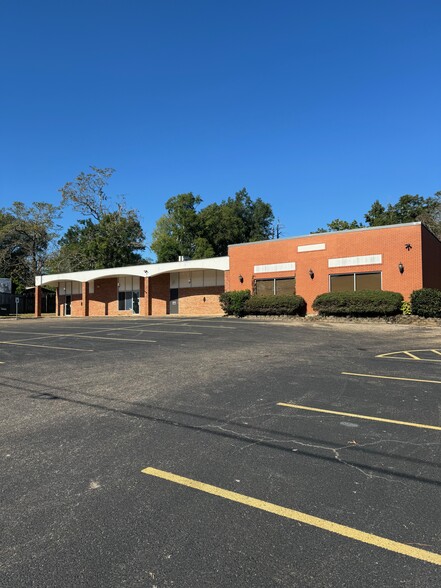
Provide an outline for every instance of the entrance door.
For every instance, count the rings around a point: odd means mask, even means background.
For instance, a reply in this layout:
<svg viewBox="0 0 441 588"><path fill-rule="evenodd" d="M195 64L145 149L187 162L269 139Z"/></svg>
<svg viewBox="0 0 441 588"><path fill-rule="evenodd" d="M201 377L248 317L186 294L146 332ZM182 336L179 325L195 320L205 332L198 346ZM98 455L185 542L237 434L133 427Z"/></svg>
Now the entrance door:
<svg viewBox="0 0 441 588"><path fill-rule="evenodd" d="M133 291L133 314L139 314L139 298L140 294L139 291Z"/></svg>
<svg viewBox="0 0 441 588"><path fill-rule="evenodd" d="M71 316L71 295L66 295L65 298L65 316Z"/></svg>
<svg viewBox="0 0 441 588"><path fill-rule="evenodd" d="M170 301L169 310L170 314L178 314L179 312L179 303L178 292L178 288L174 288L170 289Z"/></svg>

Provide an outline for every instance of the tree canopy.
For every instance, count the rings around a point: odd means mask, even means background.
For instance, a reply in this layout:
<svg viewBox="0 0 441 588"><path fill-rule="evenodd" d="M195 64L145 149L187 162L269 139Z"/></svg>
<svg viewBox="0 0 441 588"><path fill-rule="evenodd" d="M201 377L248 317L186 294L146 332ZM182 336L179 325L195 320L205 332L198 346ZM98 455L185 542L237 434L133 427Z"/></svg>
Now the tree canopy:
<svg viewBox="0 0 441 588"><path fill-rule="evenodd" d="M44 202L35 202L30 206L26 206L23 202L15 201L11 207L0 210L0 276L10 277L18 290L22 290L27 286L33 286L35 276L44 272L52 249L59 234L60 228L57 221L60 216L60 207Z"/></svg>
<svg viewBox="0 0 441 588"><path fill-rule="evenodd" d="M166 214L160 217L153 232L151 248L156 254L159 262L176 261L180 255L195 259L227 255L228 245L236 243L270 239L273 235L273 225L274 217L271 206L260 198L253 201L245 188L218 204L213 203L202 209L196 210L202 202L201 198L190 193L177 195L169 199L165 204Z"/></svg>
<svg viewBox="0 0 441 588"><path fill-rule="evenodd" d="M59 249L52 257L49 263L49 269L54 272L67 272L146 263L139 252L145 250L145 236L136 210L127 208L124 200L120 198L112 207L112 203L104 189L113 173L113 169L92 167L92 173L80 173L74 181L66 183L61 190L63 206L70 206L85 217L69 228L59 242Z"/></svg>
<svg viewBox="0 0 441 588"><path fill-rule="evenodd" d="M317 233L321 232L345 230L367 227L372 227L421 221L436 235L441 239L441 191L435 193L433 197L425 197L418 195L402 195L395 204L387 204L385 207L378 199L374 201L367 213L364 216L365 224L359 222L354 219L352 222L336 219L327 224L327 229L320 228L313 232Z"/></svg>

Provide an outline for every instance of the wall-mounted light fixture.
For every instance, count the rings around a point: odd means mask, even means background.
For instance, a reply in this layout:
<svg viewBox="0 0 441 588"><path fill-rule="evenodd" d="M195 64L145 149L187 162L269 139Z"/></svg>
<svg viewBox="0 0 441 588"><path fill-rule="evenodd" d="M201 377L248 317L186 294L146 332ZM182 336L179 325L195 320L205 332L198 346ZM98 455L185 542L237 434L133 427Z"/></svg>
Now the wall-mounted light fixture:
<svg viewBox="0 0 441 588"><path fill-rule="evenodd" d="M238 277L240 283L243 283L244 279L242 275L240 273Z"/></svg>
<svg viewBox="0 0 441 588"><path fill-rule="evenodd" d="M309 275L311 279L314 279L314 271L311 269L309 269Z"/></svg>
<svg viewBox="0 0 441 588"><path fill-rule="evenodd" d="M400 274L403 274L404 270L404 266L401 261L398 265L398 267Z"/></svg>
<svg viewBox="0 0 441 588"><path fill-rule="evenodd" d="M405 245L405 249L408 251L412 249L412 245L410 243L406 243Z"/></svg>

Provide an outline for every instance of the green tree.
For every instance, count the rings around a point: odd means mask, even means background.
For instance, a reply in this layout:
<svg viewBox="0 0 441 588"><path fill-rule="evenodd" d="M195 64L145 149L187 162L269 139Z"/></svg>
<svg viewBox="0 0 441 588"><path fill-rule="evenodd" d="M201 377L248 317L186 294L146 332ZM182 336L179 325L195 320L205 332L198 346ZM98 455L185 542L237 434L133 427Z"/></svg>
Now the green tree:
<svg viewBox="0 0 441 588"><path fill-rule="evenodd" d="M260 198L253 201L245 188L236 193L234 197L230 197L219 204L213 203L202 210L200 216L203 234L217 256L228 255L228 245L239 243L267 240L275 236L273 227L274 217L271 206Z"/></svg>
<svg viewBox="0 0 441 588"><path fill-rule="evenodd" d="M0 211L0 274L7 277L11 277L17 288L21 290L26 286L34 285L35 276L39 275L47 269L47 264L60 229L56 221L60 216L60 207L44 202L35 202L30 206L26 206L23 202L15 201L11 207Z"/></svg>
<svg viewBox="0 0 441 588"><path fill-rule="evenodd" d="M327 228L319 228L313 233L321 233L337 231L341 231L361 228L364 226L358 222L359 221L354 220L350 222L343 220L337 218L327 224Z"/></svg>
<svg viewBox="0 0 441 588"><path fill-rule="evenodd" d="M199 217L196 209L201 204L202 199L190 192L178 195L168 199L165 205L166 210L166 214L160 217L152 234L152 241L151 248L157 255L158 262L167 262L176 261L179 256L183 256L193 258L196 250L196 241L201 235Z"/></svg>
<svg viewBox="0 0 441 588"><path fill-rule="evenodd" d="M425 198L418 195L402 195L395 205L389 204L385 208L377 199L373 204L370 210L364 215L368 226L380 226L384 225L406 223L419 221L424 217L434 217L439 209L440 193L436 193L434 197Z"/></svg>
<svg viewBox="0 0 441 588"><path fill-rule="evenodd" d="M55 272L77 271L138 264L147 262L139 253L145 250L144 233L136 210L126 208L125 200L121 198L113 205L104 189L114 171L111 167L103 169L92 167L92 173L80 173L73 182L68 182L61 189L63 206L70 206L85 217L69 228L59 242L59 248L50 261L50 269Z"/></svg>
<svg viewBox="0 0 441 588"><path fill-rule="evenodd" d="M425 197L418 195L402 195L395 204L382 205L378 199L374 201L369 210L364 216L366 225L354 220L350 222L339 219L335 219L328 224L326 229L321 228L316 230L317 233L322 232L335 231L360 228L364 226L372 227L421 221L441 239L441 192L437 192L433 197Z"/></svg>
<svg viewBox="0 0 441 588"><path fill-rule="evenodd" d="M166 204L167 213L158 219L153 235L151 248L157 254L158 262L176 261L180 255L186 256L193 259L227 255L228 245L238 243L270 239L273 235L273 225L274 217L271 206L258 197L254 202L248 194L245 188L218 204L214 203L198 211L197 208L202 202L201 198L192 194L181 194L168 200Z"/></svg>

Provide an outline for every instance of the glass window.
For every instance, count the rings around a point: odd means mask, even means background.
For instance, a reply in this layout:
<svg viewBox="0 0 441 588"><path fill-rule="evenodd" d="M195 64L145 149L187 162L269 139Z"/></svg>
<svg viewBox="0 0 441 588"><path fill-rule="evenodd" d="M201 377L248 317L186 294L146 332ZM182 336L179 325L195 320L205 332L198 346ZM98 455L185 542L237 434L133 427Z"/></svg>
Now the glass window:
<svg viewBox="0 0 441 588"><path fill-rule="evenodd" d="M133 313L135 314L139 314L139 302L140 292L138 291L133 291Z"/></svg>
<svg viewBox="0 0 441 588"><path fill-rule="evenodd" d="M274 282L273 278L268 280L256 280L256 295L270 295L274 294Z"/></svg>
<svg viewBox="0 0 441 588"><path fill-rule="evenodd" d="M354 274L347 274L343 275L330 275L330 291L335 292L354 291Z"/></svg>
<svg viewBox="0 0 441 588"><path fill-rule="evenodd" d="M364 273L339 274L330 276L330 292L336 292L368 290L381 290L381 272L368 272Z"/></svg>
<svg viewBox="0 0 441 588"><path fill-rule="evenodd" d="M275 279L275 293L280 295L284 295L295 294L295 277L290 278L280 279Z"/></svg>
<svg viewBox="0 0 441 588"><path fill-rule="evenodd" d="M118 310L123 311L121 310L125 310L125 293L123 292L119 292L118 295Z"/></svg>
<svg viewBox="0 0 441 588"><path fill-rule="evenodd" d="M256 295L272 295L276 294L278 295L295 294L295 277L290 278L282 278L268 279L256 280L255 285Z"/></svg>
<svg viewBox="0 0 441 588"><path fill-rule="evenodd" d="M125 293L125 310L132 310L132 299L133 295L132 291L128 291L126 292Z"/></svg>
<svg viewBox="0 0 441 588"><path fill-rule="evenodd" d="M356 274L356 290L381 290L381 272L373 272L371 273L364 273Z"/></svg>

